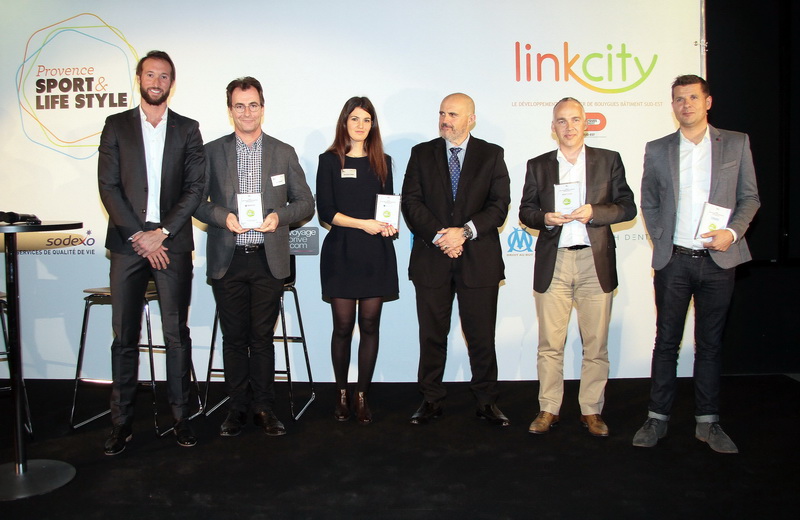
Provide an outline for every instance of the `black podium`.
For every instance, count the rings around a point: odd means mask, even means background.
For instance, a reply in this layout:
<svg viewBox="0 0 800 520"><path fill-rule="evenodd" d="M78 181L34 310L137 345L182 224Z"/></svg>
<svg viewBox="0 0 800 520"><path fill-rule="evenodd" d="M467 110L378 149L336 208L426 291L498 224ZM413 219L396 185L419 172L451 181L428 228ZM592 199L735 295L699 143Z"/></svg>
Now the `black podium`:
<svg viewBox="0 0 800 520"><path fill-rule="evenodd" d="M17 235L21 233L68 230L82 228L82 222L63 221L49 221L38 224L10 224L0 223L0 231L5 237L6 282L9 343L8 348L8 357L12 394L14 402L14 442L15 462L0 465L0 501L13 500L46 493L56 489L70 482L75 475L76 469L68 463L52 460L27 460L26 440L24 415L25 409L23 386L21 338L20 327L20 293L18 284Z"/></svg>

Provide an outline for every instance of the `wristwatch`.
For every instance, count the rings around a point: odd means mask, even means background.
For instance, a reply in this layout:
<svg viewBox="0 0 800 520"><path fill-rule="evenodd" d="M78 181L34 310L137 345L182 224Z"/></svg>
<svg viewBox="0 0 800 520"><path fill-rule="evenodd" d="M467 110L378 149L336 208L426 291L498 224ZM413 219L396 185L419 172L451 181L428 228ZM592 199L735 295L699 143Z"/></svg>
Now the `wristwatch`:
<svg viewBox="0 0 800 520"><path fill-rule="evenodd" d="M471 240L473 237L473 233L471 228L467 225L466 224L463 228L463 237L467 240Z"/></svg>

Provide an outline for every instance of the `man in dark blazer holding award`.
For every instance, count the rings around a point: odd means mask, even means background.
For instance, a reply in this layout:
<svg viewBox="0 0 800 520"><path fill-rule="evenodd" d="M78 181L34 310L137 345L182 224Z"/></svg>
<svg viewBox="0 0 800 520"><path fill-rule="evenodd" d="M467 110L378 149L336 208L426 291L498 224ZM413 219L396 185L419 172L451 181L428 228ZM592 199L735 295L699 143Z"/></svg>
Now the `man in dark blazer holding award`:
<svg viewBox="0 0 800 520"><path fill-rule="evenodd" d="M231 401L229 411L220 429L221 436L238 436L247 421L247 414L252 411L255 424L271 436L285 435L285 427L274 414L274 355L273 336L285 279L290 276L289 225L312 216L314 201L294 149L262 132L264 101L262 86L254 77L243 77L230 82L227 88L227 105L236 131L206 144L206 192L195 216L208 225L207 252L207 272L215 297L223 338L223 353L226 389Z"/></svg>
<svg viewBox="0 0 800 520"><path fill-rule="evenodd" d="M633 446L652 447L665 435L675 394L677 360L689 303L694 298L695 318L695 350L694 369L696 437L720 453L738 453L737 447L719 425L719 400L722 336L734 285L735 266L751 259L744 235L760 204L748 136L741 133L716 129L708 124L707 113L713 103L706 80L694 75L677 77L672 86L672 108L679 125L678 131L646 144L642 185L641 207L645 223L653 244L653 260L657 329L651 369L651 389L647 420L633 438ZM703 232L698 223L707 219L709 210L730 211L728 221L712 222L717 229Z"/></svg>
<svg viewBox="0 0 800 520"><path fill-rule="evenodd" d="M510 201L510 184L502 148L469 135L476 119L473 100L467 95L458 93L446 96L439 109L439 138L417 145L412 149L402 189L402 212L414 236L408 274L415 286L420 345L418 379L423 402L411 419L411 424L421 424L441 415L446 392L443 379L454 295L458 298L460 319L469 354L472 376L470 387L477 401L477 416L505 427L510 422L497 406L497 365L495 347L495 332L499 284L505 277L498 229L505 221Z"/></svg>
<svg viewBox="0 0 800 520"><path fill-rule="evenodd" d="M558 148L528 161L519 216L524 225L539 230L535 253L534 276L534 295L539 328L539 340L537 362L540 412L529 427L530 433L543 434L558 424L563 395L563 360L567 329L572 306L576 306L583 347L579 397L582 423L592 436L607 437L609 430L601 415L604 404L604 392L609 372L607 343L613 292L618 285L614 240L610 225L634 219L636 212L633 194L626 181L624 167L618 152L585 146L586 119L583 105L573 98L563 98L554 107L551 128L558 141Z"/></svg>
<svg viewBox="0 0 800 520"><path fill-rule="evenodd" d="M150 51L137 65L136 74L141 93L140 107L107 117L99 145L98 178L101 199L109 216L106 244L111 256L110 278L113 328L111 414L113 429L105 445L106 455L121 453L132 436L133 405L138 379L138 349L143 300L148 282L153 277L158 291L165 345L168 397L175 422L174 430L179 446L194 446L196 439L189 424L188 400L191 359L191 342L187 320L191 294L193 241L191 218L202 197L205 162L199 124L168 109L167 102L175 77L174 63L163 51Z"/></svg>

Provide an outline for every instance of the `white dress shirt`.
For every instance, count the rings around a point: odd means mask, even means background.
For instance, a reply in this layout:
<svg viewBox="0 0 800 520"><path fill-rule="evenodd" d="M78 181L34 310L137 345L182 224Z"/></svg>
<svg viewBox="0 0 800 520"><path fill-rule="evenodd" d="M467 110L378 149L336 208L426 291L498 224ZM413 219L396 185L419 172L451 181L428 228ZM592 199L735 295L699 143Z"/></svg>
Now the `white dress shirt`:
<svg viewBox="0 0 800 520"><path fill-rule="evenodd" d="M570 163L559 147L557 151L557 158L559 166L559 183L563 184L577 182L580 187L580 205L585 204L586 196L586 171L585 146L583 146L576 160L575 164ZM569 247L577 245L591 245L585 224L575 220L562 225L562 230L559 239L558 247Z"/></svg>
<svg viewBox="0 0 800 520"><path fill-rule="evenodd" d="M165 111L159 123L154 127L147 121L147 117L140 104L141 125L145 152L148 192L146 222L160 223L161 218L160 207L160 198L163 154L166 134L168 109Z"/></svg>
<svg viewBox="0 0 800 520"><path fill-rule="evenodd" d="M446 146L446 156L449 160L451 154L450 149L453 148L460 148L460 151L456 154L459 164L460 169L463 170L463 166L468 143L471 136L468 134L464 141L458 146L454 145L449 141L445 140ZM471 220L465 224L472 230L472 236L471 240L474 240L478 238L478 233L474 224ZM434 239L434 242L440 238L441 234L437 234Z"/></svg>
<svg viewBox="0 0 800 520"><path fill-rule="evenodd" d="M679 162L679 184L678 203L674 244L682 247L694 249L705 249L704 241L694 239L701 216L704 204L709 200L712 162L712 148L709 129L707 127L705 134L699 144L695 144L680 133Z"/></svg>

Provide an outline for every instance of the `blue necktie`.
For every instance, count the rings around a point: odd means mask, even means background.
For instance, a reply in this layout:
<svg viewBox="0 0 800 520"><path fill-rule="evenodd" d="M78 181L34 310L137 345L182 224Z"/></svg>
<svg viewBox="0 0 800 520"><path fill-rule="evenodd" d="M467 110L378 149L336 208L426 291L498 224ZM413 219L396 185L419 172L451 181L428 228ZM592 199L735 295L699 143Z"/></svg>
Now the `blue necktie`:
<svg viewBox="0 0 800 520"><path fill-rule="evenodd" d="M451 179L451 185L453 197L455 201L460 175L460 166L457 154L463 149L459 148L454 148L456 147L450 149L451 155L448 161Z"/></svg>

